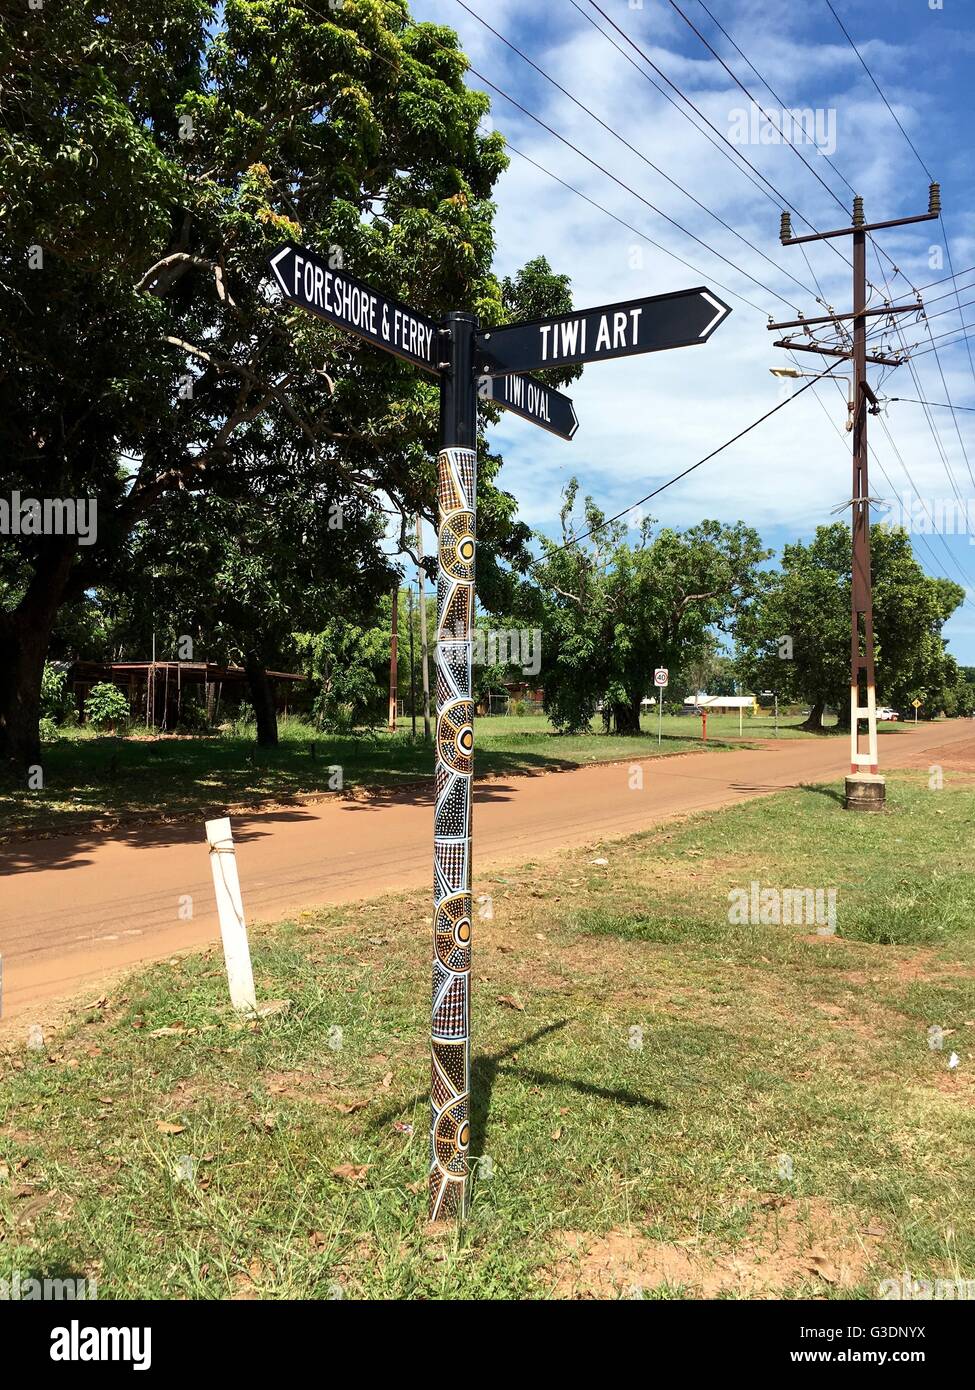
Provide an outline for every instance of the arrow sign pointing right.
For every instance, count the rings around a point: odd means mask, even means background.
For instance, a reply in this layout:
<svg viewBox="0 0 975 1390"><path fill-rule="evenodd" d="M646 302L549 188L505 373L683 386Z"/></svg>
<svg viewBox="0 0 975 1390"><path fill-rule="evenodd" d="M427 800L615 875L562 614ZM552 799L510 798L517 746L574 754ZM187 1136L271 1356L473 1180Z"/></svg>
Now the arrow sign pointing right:
<svg viewBox="0 0 975 1390"><path fill-rule="evenodd" d="M571 440L579 426L572 400L533 378L512 374L495 378L488 375L481 376L478 381L478 395L480 399L491 401L567 440Z"/></svg>
<svg viewBox="0 0 975 1390"><path fill-rule="evenodd" d="M477 370L489 375L521 374L554 366L595 361L628 355L660 351L705 342L732 309L704 286L601 307L536 322L480 332L476 336Z"/></svg>

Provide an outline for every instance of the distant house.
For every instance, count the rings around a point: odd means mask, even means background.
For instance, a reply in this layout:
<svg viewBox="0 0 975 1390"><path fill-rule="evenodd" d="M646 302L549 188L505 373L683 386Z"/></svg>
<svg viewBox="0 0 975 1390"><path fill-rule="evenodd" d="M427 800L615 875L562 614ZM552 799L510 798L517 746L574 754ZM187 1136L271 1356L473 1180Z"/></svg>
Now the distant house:
<svg viewBox="0 0 975 1390"><path fill-rule="evenodd" d="M755 707L755 696L724 696L718 695L712 696L699 691L697 695L685 697L683 705L720 712L752 711Z"/></svg>

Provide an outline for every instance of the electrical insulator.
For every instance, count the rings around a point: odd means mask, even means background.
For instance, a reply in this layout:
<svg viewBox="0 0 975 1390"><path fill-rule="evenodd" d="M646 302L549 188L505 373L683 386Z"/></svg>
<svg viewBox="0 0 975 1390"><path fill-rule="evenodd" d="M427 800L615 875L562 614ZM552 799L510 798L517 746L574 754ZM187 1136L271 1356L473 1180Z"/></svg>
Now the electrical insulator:
<svg viewBox="0 0 975 1390"><path fill-rule="evenodd" d="M863 199L861 195L855 195L853 209L853 226L858 227L863 226L865 222Z"/></svg>
<svg viewBox="0 0 975 1390"><path fill-rule="evenodd" d="M928 210L929 214L933 214L940 215L941 211L940 184L936 182L932 182L929 187L929 205Z"/></svg>
<svg viewBox="0 0 975 1390"><path fill-rule="evenodd" d="M792 238L791 215L788 211L781 212L780 227L780 242L784 244Z"/></svg>

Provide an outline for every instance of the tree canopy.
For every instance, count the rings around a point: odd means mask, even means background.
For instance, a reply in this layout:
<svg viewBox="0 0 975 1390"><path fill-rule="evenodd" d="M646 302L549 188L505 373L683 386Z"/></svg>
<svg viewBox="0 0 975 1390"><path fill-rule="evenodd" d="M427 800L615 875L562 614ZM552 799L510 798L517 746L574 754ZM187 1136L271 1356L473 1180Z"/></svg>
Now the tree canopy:
<svg viewBox="0 0 975 1390"><path fill-rule="evenodd" d="M757 602L744 613L738 627L742 671L757 687L774 689L782 699L807 701L811 707L810 722L818 728L825 706L836 709L842 723L849 723L851 570L850 530L841 523L818 527L812 540L784 546L780 568L765 573ZM950 580L928 577L914 557L909 537L901 530L878 525L871 528L871 550L877 699L894 707L905 706L915 697L924 699L929 713L940 711L959 678L955 661L946 651L941 629L965 597L962 588Z"/></svg>
<svg viewBox="0 0 975 1390"><path fill-rule="evenodd" d="M302 242L380 289L435 317L460 306L495 324L523 307L567 308L567 283L538 259L503 287L493 272L492 189L506 162L501 135L481 129L489 98L464 84L466 61L448 27L413 22L404 0L347 0L339 7L309 7L297 0L175 0L166 6L69 1L20 14L0 35L3 80L0 168L6 201L0 227L0 335L9 349L0 376L0 444L6 492L97 500L97 543L82 549L73 535L20 536L5 547L0 569L0 755L22 763L36 755L40 679L51 632L62 605L102 587L132 585L140 536L191 492L237 505L254 498L267 508L286 504L281 463L299 460L310 504L338 497L354 511L388 498L391 510L432 513L437 388L415 370L280 302L268 285L268 255L287 238ZM492 485L500 459L485 452L480 473L480 536L489 580L493 554L516 559L527 534L514 523L514 501ZM353 545L344 559L348 578L362 557Z"/></svg>

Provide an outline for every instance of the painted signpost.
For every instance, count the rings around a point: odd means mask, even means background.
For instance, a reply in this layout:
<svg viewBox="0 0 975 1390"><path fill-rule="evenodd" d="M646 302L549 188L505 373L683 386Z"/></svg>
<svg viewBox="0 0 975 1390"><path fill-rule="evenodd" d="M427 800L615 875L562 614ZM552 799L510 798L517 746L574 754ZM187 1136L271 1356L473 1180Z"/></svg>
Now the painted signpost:
<svg viewBox="0 0 975 1390"><path fill-rule="evenodd" d="M571 400L525 374L542 368L673 348L705 341L731 310L703 287L556 317L543 322L481 331L473 315L454 311L439 323L366 285L314 251L288 244L272 256L269 269L286 300L440 378L440 436L437 508L438 558L433 958L429 1211L432 1221L463 1217L467 1209L471 1106L471 1055L470 983L473 917L471 873L472 851L473 704L471 663L475 581L477 399L488 400L570 441L579 425Z"/></svg>
<svg viewBox="0 0 975 1390"><path fill-rule="evenodd" d="M486 331L478 335L478 368L488 374L523 373L571 364L584 363L704 343L731 311L729 306L703 287L595 308L538 322Z"/></svg>
<svg viewBox="0 0 975 1390"><path fill-rule="evenodd" d="M494 402L566 440L571 440L578 429L578 421L571 399L528 376L512 375L498 376L482 375L478 382L478 398Z"/></svg>

